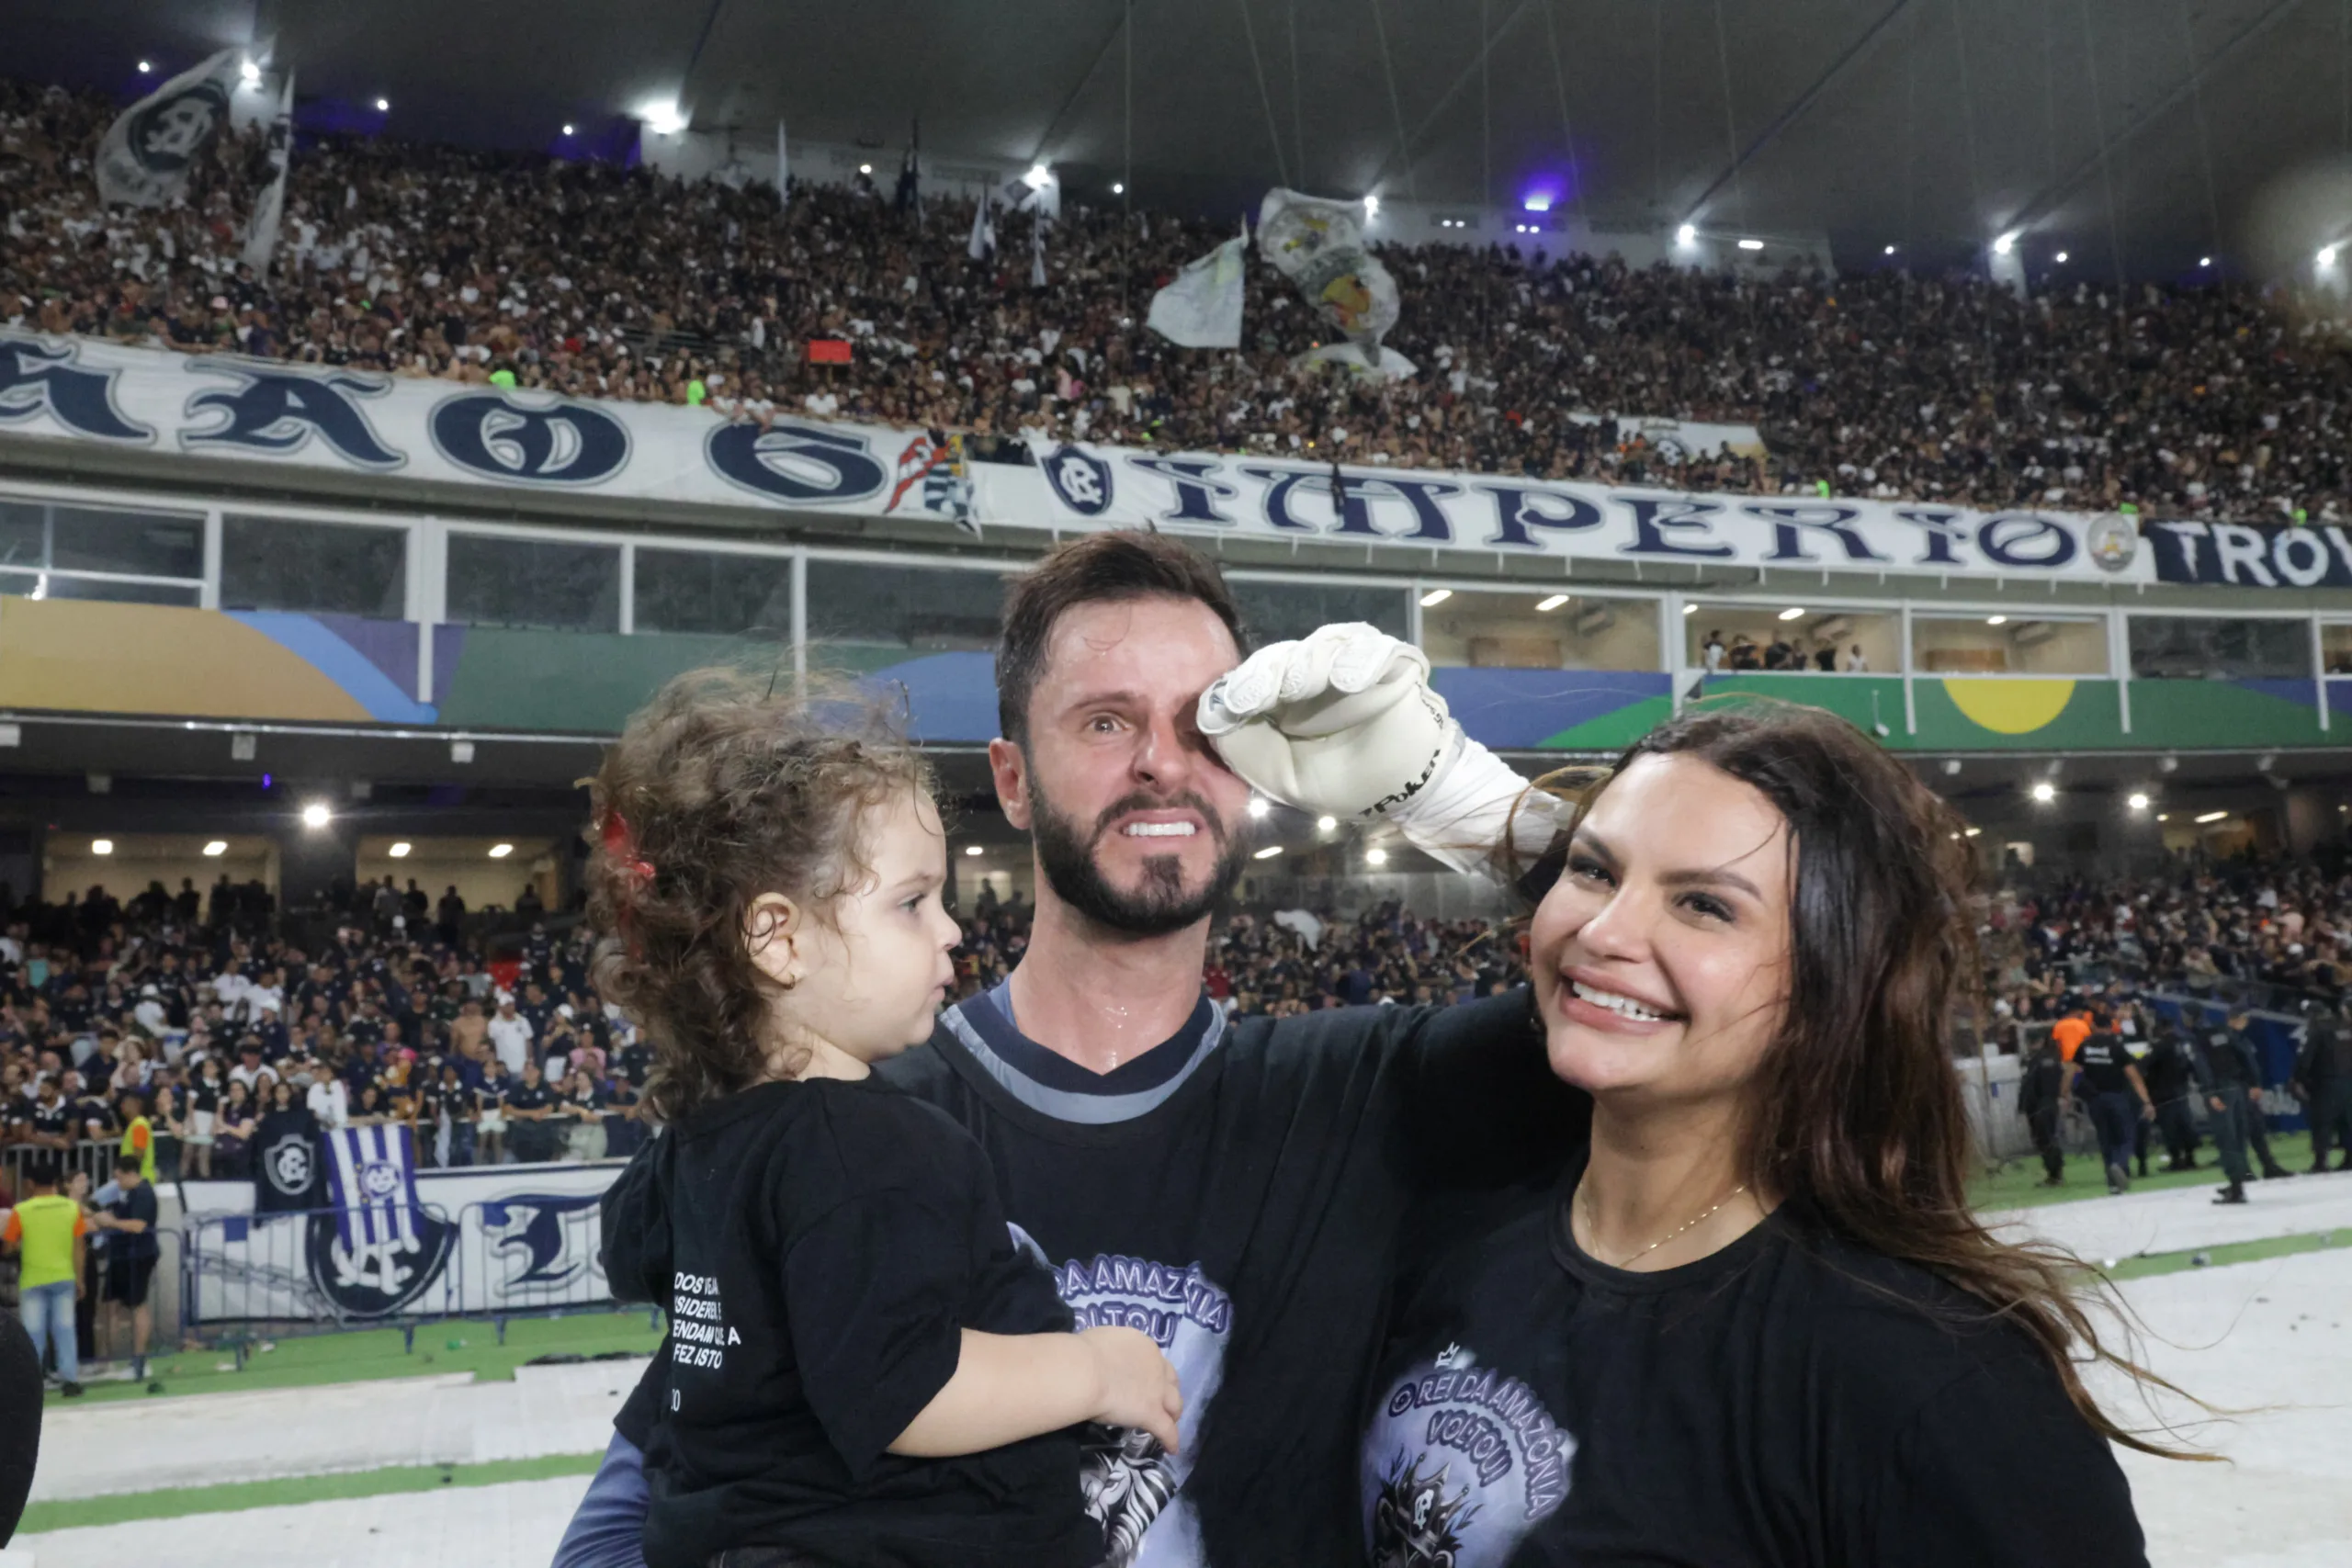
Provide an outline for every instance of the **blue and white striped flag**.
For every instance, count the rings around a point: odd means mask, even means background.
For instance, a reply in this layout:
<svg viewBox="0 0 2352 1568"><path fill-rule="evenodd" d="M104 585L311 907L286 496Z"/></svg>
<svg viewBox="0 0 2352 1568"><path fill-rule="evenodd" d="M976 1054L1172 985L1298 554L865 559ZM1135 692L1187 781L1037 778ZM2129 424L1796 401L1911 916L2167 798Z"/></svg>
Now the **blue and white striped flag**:
<svg viewBox="0 0 2352 1568"><path fill-rule="evenodd" d="M420 1214L411 1130L404 1126L371 1125L335 1130L326 1134L330 1183L342 1246L352 1254L377 1247L413 1249L419 1246Z"/></svg>

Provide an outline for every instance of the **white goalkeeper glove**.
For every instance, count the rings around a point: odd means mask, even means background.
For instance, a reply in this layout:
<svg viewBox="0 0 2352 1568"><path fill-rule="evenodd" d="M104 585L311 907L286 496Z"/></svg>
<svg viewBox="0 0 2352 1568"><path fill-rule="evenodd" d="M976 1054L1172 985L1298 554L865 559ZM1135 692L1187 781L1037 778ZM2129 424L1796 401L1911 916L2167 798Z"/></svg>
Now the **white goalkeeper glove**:
<svg viewBox="0 0 2352 1568"><path fill-rule="evenodd" d="M1522 858L1532 863L1547 847L1559 819L1554 804L1482 745L1468 739L1429 682L1429 662L1422 651L1363 623L1323 626L1305 639L1266 646L1210 686L1200 700L1196 720L1228 767L1261 794L1299 809L1335 817L1378 816L1393 823L1413 845L1457 871L1498 870L1494 854L1508 828Z"/></svg>

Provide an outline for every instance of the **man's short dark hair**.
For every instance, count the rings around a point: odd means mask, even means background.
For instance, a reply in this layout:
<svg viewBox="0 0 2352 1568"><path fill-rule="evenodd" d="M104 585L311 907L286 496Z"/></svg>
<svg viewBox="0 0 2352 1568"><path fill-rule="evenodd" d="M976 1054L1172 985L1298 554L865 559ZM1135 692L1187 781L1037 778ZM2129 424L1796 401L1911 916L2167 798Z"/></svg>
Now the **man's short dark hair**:
<svg viewBox="0 0 2352 1568"><path fill-rule="evenodd" d="M1013 582L1007 595L996 662L1001 734L1017 744L1025 744L1029 702L1043 669L1053 629L1062 614L1081 604L1166 597L1199 602L1216 615L1244 653L1249 644L1239 608L1215 561L1172 538L1144 531L1116 530L1088 535L1057 547Z"/></svg>
<svg viewBox="0 0 2352 1568"><path fill-rule="evenodd" d="M113 1169L118 1173L128 1171L136 1173L141 1172L143 1168L141 1157L136 1154L125 1151L118 1151L113 1161Z"/></svg>

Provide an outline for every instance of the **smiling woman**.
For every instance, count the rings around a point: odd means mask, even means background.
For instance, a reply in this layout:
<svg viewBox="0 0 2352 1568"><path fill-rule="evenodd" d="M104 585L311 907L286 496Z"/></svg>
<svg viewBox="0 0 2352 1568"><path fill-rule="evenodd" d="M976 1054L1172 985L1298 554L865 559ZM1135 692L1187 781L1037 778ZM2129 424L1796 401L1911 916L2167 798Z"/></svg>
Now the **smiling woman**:
<svg viewBox="0 0 2352 1568"><path fill-rule="evenodd" d="M1531 931L1531 971L1553 1072L1593 1097L1555 1190L1510 1204L1475 1239L1408 1262L1362 1467L1374 1562L1674 1562L2140 1565L2143 1540L2111 1442L2164 1451L2120 1427L2088 1397L2075 1363L2098 1359L2152 1382L2101 1344L2070 1286L2071 1258L1996 1240L1966 1205L1967 1131L1944 1033L1973 964L1965 846L1945 805L1850 725L1815 709L1752 704L1696 709L1645 737L1583 800Z"/></svg>

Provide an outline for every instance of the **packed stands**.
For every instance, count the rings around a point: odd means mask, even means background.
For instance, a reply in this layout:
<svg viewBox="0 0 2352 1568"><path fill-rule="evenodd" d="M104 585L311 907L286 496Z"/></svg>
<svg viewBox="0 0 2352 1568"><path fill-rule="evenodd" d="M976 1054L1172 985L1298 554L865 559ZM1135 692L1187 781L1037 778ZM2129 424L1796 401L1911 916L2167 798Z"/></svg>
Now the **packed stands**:
<svg viewBox="0 0 2352 1568"><path fill-rule="evenodd" d="M224 141L180 209L102 208L88 159L116 106L100 96L0 82L0 322L37 331L622 399L707 404L718 418L851 417L1001 437L1032 428L1122 445L1308 452L1353 461L1729 491L1813 491L1995 506L2035 505L2247 519L2347 514L2344 324L2285 292L2228 283L2197 288L2072 286L2022 299L1980 278L1870 275L1756 279L1499 247L1386 246L1407 300L1394 345L1419 370L1391 385L1291 366L1317 335L1285 284L1253 267L1241 352L1177 350L1139 326L1152 288L1230 233L1234 222L1070 207L1043 242L1047 287L1031 288L1029 216L1003 216L994 255L969 260L970 199L934 190L916 222L874 189L799 188L787 208L763 185L683 184L641 169L333 136L307 139L294 157L285 238L271 278L256 279L235 258L263 164L256 137ZM1768 457L1655 447L1576 413L1753 423L1766 436ZM848 364L810 364L814 339L849 342Z"/></svg>
<svg viewBox="0 0 2352 1568"><path fill-rule="evenodd" d="M423 1164L618 1156L634 1146L650 1053L588 981L591 937L571 914L473 916L422 894L359 886L336 908L277 913L260 890L222 884L208 896L154 888L124 905L100 891L60 904L25 903L7 916L0 964L0 1151L113 1145L132 1114L152 1111L167 1172L230 1178L251 1174L232 1131L283 1077L327 1125L378 1120L413 1126ZM1984 979L2001 1022L2042 1022L2078 1009L2087 989L2179 988L2285 1011L2340 998L2352 977L2352 876L2311 862L2186 863L2166 877L2130 881L2062 880L1999 892L1987 908ZM1233 912L1212 938L1206 988L1234 1016L1283 1016L1335 1005L1467 1001L1524 978L1522 932L1503 922L1420 919L1391 901L1353 919L1274 908ZM971 997L1004 981L1026 943L1030 907L987 893L964 915L956 997ZM548 1092L520 1097L554 1135L514 1137L525 1062ZM190 1142L199 1107L213 1112L216 1142L198 1158ZM506 1118L503 1144L481 1136L484 1115Z"/></svg>
<svg viewBox="0 0 2352 1568"><path fill-rule="evenodd" d="M164 1177L250 1178L253 1130L283 1080L322 1126L393 1122L413 1128L421 1165L621 1156L642 1134L636 1112L651 1056L627 1021L597 998L587 972L593 940L573 916L522 910L484 918L416 890L357 885L329 908L276 912L263 890L224 883L208 895L154 887L124 904L99 889L59 904L26 903L8 913L0 942L0 1155L19 1165L38 1149L81 1156L78 1168L96 1172L134 1116L150 1112ZM1277 1016L1349 1002L1462 1001L1522 977L1516 933L1484 922L1417 920L1392 902L1354 921L1237 913L1218 934L1205 984L1236 1014ZM966 917L956 995L967 997L1005 978L1025 942L1030 908L987 896Z"/></svg>

